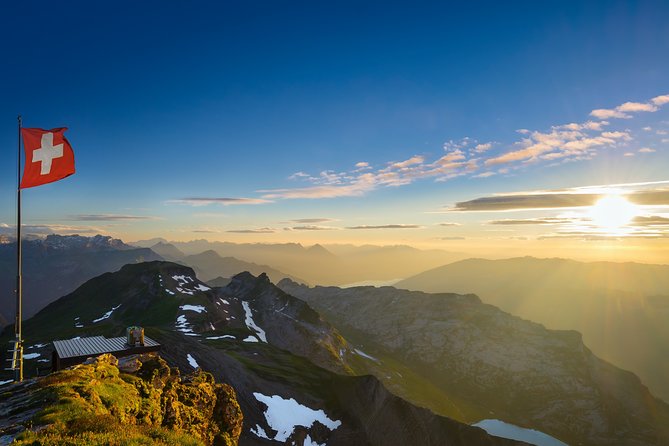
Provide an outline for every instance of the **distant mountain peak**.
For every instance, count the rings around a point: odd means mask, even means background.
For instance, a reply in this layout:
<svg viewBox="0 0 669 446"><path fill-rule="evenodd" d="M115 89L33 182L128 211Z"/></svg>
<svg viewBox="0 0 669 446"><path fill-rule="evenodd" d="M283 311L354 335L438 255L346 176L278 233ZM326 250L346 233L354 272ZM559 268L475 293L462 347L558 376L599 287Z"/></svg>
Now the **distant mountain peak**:
<svg viewBox="0 0 669 446"><path fill-rule="evenodd" d="M67 235L49 234L41 243L46 247L52 249L73 249L96 250L109 250L132 249L120 239L115 239L110 236L96 235L91 237L83 236L77 234L73 235ZM37 239L35 242L40 243Z"/></svg>

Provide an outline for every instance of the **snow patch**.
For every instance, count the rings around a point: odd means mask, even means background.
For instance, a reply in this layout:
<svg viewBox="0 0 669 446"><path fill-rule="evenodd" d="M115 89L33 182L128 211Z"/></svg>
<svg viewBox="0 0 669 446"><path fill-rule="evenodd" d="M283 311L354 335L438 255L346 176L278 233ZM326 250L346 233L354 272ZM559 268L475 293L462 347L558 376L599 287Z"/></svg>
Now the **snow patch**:
<svg viewBox="0 0 669 446"><path fill-rule="evenodd" d="M172 278L177 281L178 284L182 286L187 284L190 282L194 282L194 280L192 277L184 275L173 275Z"/></svg>
<svg viewBox="0 0 669 446"><path fill-rule="evenodd" d="M354 349L354 352L360 356L364 357L378 363L382 363L378 359L373 357L358 349Z"/></svg>
<svg viewBox="0 0 669 446"><path fill-rule="evenodd" d="M267 343L266 335L264 330L259 327L254 321L252 316L252 312L248 302L244 301L242 303L246 316L245 322L247 327L251 330L255 331L258 338L264 342Z"/></svg>
<svg viewBox="0 0 669 446"><path fill-rule="evenodd" d="M226 339L236 339L235 336L231 335L219 335L221 336L215 336L207 337L205 338L209 340Z"/></svg>
<svg viewBox="0 0 669 446"><path fill-rule="evenodd" d="M195 369L201 368L197 362L194 357L190 354L187 354L187 358L186 358L190 365Z"/></svg>
<svg viewBox="0 0 669 446"><path fill-rule="evenodd" d="M1 386L14 382L14 380L7 380L3 381L0 381L0 386Z"/></svg>
<svg viewBox="0 0 669 446"><path fill-rule="evenodd" d="M175 328L179 331L186 334L193 333L192 327L188 321L185 315L179 315L176 321Z"/></svg>
<svg viewBox="0 0 669 446"><path fill-rule="evenodd" d="M334 430L341 425L341 421L330 419L322 409L315 410L300 404L294 399L285 399L277 395L271 396L267 396L257 392L252 393L257 400L265 404L268 408L264 413L265 418L269 426L278 433L272 439L279 442L285 442L293 432L296 426L302 426L310 428L317 420L331 430ZM311 441L311 445L316 444Z"/></svg>
<svg viewBox="0 0 669 446"><path fill-rule="evenodd" d="M260 425L256 425L256 427L250 429L250 432L261 438L267 439L270 440L270 439L264 430Z"/></svg>
<svg viewBox="0 0 669 446"><path fill-rule="evenodd" d="M198 285L194 286L195 289L201 291L208 291L212 289L206 286L201 284L196 284Z"/></svg>
<svg viewBox="0 0 669 446"><path fill-rule="evenodd" d="M496 436L526 442L538 446L568 446L568 445L542 432L536 430L523 428L495 419L485 419L472 425L483 429L490 434Z"/></svg>
<svg viewBox="0 0 669 446"><path fill-rule="evenodd" d="M29 349L40 348L47 346L49 344L43 343L45 344L40 343L33 345L27 348Z"/></svg>
<svg viewBox="0 0 669 446"><path fill-rule="evenodd" d="M114 307L102 316L99 318L92 321L94 323L96 323L108 318L112 315L113 312L121 306L121 304L120 304L115 307Z"/></svg>
<svg viewBox="0 0 669 446"><path fill-rule="evenodd" d="M198 313L207 312L206 308L204 306L200 305L190 305L186 304L179 307L181 310L188 311L193 311Z"/></svg>
<svg viewBox="0 0 669 446"><path fill-rule="evenodd" d="M227 299L222 299L222 297L220 300L223 304L230 305L229 301L225 300Z"/></svg>
<svg viewBox="0 0 669 446"><path fill-rule="evenodd" d="M253 336L249 336L242 341L246 342L259 342L257 338Z"/></svg>
<svg viewBox="0 0 669 446"><path fill-rule="evenodd" d="M320 444L317 443L311 439L310 435L307 435L303 444L305 446L326 446L326 443Z"/></svg>
<svg viewBox="0 0 669 446"><path fill-rule="evenodd" d="M165 289L166 292L171 295L175 295L176 293L168 289Z"/></svg>
<svg viewBox="0 0 669 446"><path fill-rule="evenodd" d="M31 353L27 354L24 354L23 357L25 359L34 359L39 357L42 355L39 353Z"/></svg>

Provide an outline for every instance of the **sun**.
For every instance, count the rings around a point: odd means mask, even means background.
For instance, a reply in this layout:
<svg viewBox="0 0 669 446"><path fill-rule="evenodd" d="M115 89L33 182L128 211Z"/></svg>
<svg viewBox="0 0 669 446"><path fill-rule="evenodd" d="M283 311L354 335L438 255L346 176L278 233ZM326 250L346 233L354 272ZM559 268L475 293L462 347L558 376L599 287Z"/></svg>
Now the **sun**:
<svg viewBox="0 0 669 446"><path fill-rule="evenodd" d="M589 210L589 216L593 223L600 228L612 231L618 230L630 223L632 219L639 215L639 208L621 195L606 195L595 203Z"/></svg>

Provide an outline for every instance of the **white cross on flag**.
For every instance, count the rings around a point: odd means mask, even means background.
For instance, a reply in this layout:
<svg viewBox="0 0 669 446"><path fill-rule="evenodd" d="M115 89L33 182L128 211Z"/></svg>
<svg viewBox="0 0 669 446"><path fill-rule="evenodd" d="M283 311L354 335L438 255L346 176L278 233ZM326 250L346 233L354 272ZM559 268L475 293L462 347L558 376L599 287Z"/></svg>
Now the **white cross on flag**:
<svg viewBox="0 0 669 446"><path fill-rule="evenodd" d="M59 128L48 130L36 128L22 128L21 133L23 137L25 156L25 165L24 172L20 186L22 189L36 186L60 180L75 173L74 155L70 144L63 134L68 128Z"/></svg>

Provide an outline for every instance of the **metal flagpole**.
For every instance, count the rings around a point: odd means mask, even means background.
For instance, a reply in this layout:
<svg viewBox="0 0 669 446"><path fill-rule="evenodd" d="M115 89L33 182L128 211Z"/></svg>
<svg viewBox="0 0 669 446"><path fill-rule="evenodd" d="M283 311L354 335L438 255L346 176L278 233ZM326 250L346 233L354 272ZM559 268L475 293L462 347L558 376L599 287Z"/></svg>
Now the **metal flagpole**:
<svg viewBox="0 0 669 446"><path fill-rule="evenodd" d="M22 119L20 115L17 117L18 123L18 140L17 163L18 168L17 177L17 256L16 311L15 333L16 335L13 359L13 366L15 373L15 381L20 383L23 379L23 351L22 328L22 253L21 230L21 189L20 185L21 175L21 135Z"/></svg>

